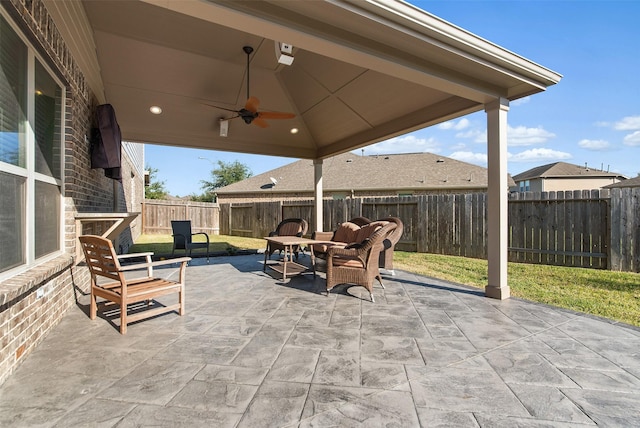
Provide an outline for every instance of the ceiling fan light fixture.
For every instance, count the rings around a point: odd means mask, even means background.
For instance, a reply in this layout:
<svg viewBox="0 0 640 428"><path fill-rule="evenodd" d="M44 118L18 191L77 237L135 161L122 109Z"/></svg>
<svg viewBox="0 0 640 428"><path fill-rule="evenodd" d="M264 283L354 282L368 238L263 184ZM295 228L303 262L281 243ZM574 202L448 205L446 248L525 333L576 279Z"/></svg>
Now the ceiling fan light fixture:
<svg viewBox="0 0 640 428"><path fill-rule="evenodd" d="M158 106L154 105L149 108L151 109L149 109L152 114L158 115L162 113L162 108Z"/></svg>
<svg viewBox="0 0 640 428"><path fill-rule="evenodd" d="M220 134L218 134L222 137L228 137L229 121L230 120L220 119L219 124L220 122Z"/></svg>

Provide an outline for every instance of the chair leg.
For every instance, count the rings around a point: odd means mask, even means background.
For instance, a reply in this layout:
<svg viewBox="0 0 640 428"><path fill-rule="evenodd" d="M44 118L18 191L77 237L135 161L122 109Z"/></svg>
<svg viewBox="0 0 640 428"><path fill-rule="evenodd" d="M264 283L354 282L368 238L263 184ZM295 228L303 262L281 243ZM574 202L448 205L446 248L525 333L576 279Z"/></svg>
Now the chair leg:
<svg viewBox="0 0 640 428"><path fill-rule="evenodd" d="M382 281L382 279L381 275L379 275L375 278L377 278L382 288L385 289L385 287Z"/></svg>
<svg viewBox="0 0 640 428"><path fill-rule="evenodd" d="M185 314L185 290L184 283L180 289L179 296L179 301L180 305L179 314L181 316Z"/></svg>
<svg viewBox="0 0 640 428"><path fill-rule="evenodd" d="M126 334L127 328L127 306L125 302L121 302L120 307L121 312L120 317L120 324L121 322L120 328L120 332L122 335Z"/></svg>
<svg viewBox="0 0 640 428"><path fill-rule="evenodd" d="M90 301L90 319L93 320L96 318L97 312L97 296L95 296L92 288L91 292Z"/></svg>

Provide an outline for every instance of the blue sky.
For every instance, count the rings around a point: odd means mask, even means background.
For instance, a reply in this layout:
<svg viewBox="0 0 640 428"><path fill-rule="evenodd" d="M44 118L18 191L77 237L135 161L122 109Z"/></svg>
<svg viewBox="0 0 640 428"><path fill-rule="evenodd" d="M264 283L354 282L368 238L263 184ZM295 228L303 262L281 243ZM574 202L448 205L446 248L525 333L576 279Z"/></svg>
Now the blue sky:
<svg viewBox="0 0 640 428"><path fill-rule="evenodd" d="M632 178L640 173L640 32L640 1L556 1L547 0L461 1L412 0L411 3L445 20L563 75L561 82L544 92L512 103L508 116L508 170L512 175L539 165L560 161L618 172ZM255 175L298 160L296 159L146 145L145 163L159 170L156 179L163 181L171 194L181 196L201 193L200 180L209 179L212 166L219 160L226 162L238 161L248 166ZM429 152L436 153L486 167L486 113L480 112L459 119L366 147L363 154Z"/></svg>

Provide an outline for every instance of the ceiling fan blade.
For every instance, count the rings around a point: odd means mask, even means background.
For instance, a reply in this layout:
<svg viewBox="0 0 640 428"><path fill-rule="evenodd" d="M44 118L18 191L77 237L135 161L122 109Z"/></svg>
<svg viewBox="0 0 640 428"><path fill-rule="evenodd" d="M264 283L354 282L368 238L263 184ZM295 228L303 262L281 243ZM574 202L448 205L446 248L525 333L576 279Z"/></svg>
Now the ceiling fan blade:
<svg viewBox="0 0 640 428"><path fill-rule="evenodd" d="M295 117L296 115L292 113L280 112L264 111L258 113L258 117L264 119L290 119Z"/></svg>
<svg viewBox="0 0 640 428"><path fill-rule="evenodd" d="M269 125L266 120L265 120L260 117L256 117L258 118L253 119L252 123L262 128L267 128Z"/></svg>
<svg viewBox="0 0 640 428"><path fill-rule="evenodd" d="M232 109L227 108L211 104L205 103L201 103L204 105L218 109L219 109L236 113L238 113L238 110Z"/></svg>
<svg viewBox="0 0 640 428"><path fill-rule="evenodd" d="M250 111L254 113L257 112L260 103L259 98L251 96L253 97L249 97L245 105L245 109Z"/></svg>

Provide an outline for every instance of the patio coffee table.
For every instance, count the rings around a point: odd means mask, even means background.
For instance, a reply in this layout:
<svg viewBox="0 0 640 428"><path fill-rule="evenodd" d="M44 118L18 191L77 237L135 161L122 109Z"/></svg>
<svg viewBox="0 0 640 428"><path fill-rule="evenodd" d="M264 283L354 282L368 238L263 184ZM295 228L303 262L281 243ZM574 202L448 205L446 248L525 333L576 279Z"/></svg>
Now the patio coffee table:
<svg viewBox="0 0 640 428"><path fill-rule="evenodd" d="M287 275L297 275L309 270L306 266L294 262L292 258L293 256L295 246L306 246L310 249L311 263L314 279L316 275L315 266L315 257L312 244L326 242L301 237L291 236L272 236L263 238L269 242L279 244L283 246L285 250L284 251L283 259L274 264L267 265L268 255L265 250L265 259L263 269L266 273L267 266L280 273L283 275L283 281L287 279Z"/></svg>

